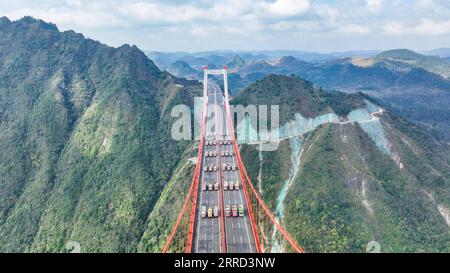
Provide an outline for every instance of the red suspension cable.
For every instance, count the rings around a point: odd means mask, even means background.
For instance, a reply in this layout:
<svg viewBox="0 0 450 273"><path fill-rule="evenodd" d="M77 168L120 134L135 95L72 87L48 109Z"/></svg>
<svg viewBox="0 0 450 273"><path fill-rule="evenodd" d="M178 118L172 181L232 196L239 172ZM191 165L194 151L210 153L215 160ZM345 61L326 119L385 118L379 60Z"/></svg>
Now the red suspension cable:
<svg viewBox="0 0 450 273"><path fill-rule="evenodd" d="M240 162L238 157L239 151L236 142L233 123L231 117L230 108L228 102L229 101L225 101L225 108L227 119L228 124L231 131L231 135L233 140L233 145L235 152L235 154L238 160L238 168L239 174L241 178L243 190L247 205L253 236L255 241L256 249L257 252L260 253L262 252L261 246L259 238L257 231L257 225L256 225L252 207L248 194L246 185L242 171L243 167Z"/></svg>
<svg viewBox="0 0 450 273"><path fill-rule="evenodd" d="M294 250L299 253L305 253L305 251L279 223L276 218L272 213L267 207L257 191L254 186L247 173L243 163L242 162L240 154L234 133L234 127L232 127L232 131L233 143L235 147L236 156L238 161L239 168L243 173L243 181L246 180L253 194L256 198L259 204L263 209L277 229L282 235L289 243ZM229 105L226 101L228 113L228 118L231 119L231 115ZM247 194L248 194L246 189L243 190L246 194L246 199L248 200ZM252 218L252 224L256 225L254 222L253 215ZM254 239L258 238L257 233ZM261 248L260 244L258 239L259 248ZM244 187L244 182L243 185Z"/></svg>

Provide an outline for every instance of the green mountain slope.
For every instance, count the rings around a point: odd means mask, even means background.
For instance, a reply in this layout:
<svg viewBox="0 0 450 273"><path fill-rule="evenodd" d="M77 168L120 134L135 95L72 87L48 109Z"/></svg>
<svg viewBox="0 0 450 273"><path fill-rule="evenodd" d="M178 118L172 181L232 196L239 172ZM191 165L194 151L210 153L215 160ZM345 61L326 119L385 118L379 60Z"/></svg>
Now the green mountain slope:
<svg viewBox="0 0 450 273"><path fill-rule="evenodd" d="M309 116L310 121L304 121L303 125L311 125L325 113L335 113L340 117L340 121L320 123L309 131L289 137L281 141L276 151L259 153L257 145L241 145L241 151L250 176L266 201L286 227L309 252L364 252L368 243L373 240L380 243L382 252L448 252L450 236L450 149L405 120L386 111L380 112L374 104L360 95L328 94L314 88L296 77L270 76L250 86L234 100L259 105L273 100L275 104L280 103L280 111L289 113L291 122L296 114L305 117L305 109L326 109ZM304 88L283 88L289 85L301 86L302 81ZM284 99L280 100L278 90L283 90ZM294 100L299 94L310 95Z"/></svg>
<svg viewBox="0 0 450 273"><path fill-rule="evenodd" d="M405 70L409 70L413 68L422 68L432 73L438 74L444 78L450 78L450 64L443 59L437 56L428 56L420 54L410 50L404 49L397 49L383 52L377 55L373 58L376 63L381 63L392 69L401 71Z"/></svg>
<svg viewBox="0 0 450 273"><path fill-rule="evenodd" d="M231 61L227 63L227 66L232 69L237 69L245 65L245 61L238 55L235 55Z"/></svg>
<svg viewBox="0 0 450 273"><path fill-rule="evenodd" d="M18 21L11 22L5 18L1 19L0 31L0 143L2 150L0 157L0 251L63 251L65 243L69 240L80 242L83 251L131 252L136 250L155 204L178 164L186 164L179 159L189 143L173 141L170 137L170 107L181 102L192 106L192 94L200 91L200 87L187 82L182 87L177 79L161 71L137 48L126 45L119 48L111 48L70 31L61 33L54 25L27 17Z"/></svg>
<svg viewBox="0 0 450 273"><path fill-rule="evenodd" d="M177 61L177 62L171 64L167 70L169 72L176 76L183 76L196 75L200 73L194 69L188 64L185 62L181 61Z"/></svg>

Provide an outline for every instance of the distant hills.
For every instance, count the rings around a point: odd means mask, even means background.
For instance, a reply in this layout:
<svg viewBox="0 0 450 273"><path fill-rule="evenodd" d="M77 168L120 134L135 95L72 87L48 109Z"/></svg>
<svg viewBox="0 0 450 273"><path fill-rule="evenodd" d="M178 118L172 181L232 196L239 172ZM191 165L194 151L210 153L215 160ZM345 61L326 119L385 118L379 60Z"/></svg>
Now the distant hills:
<svg viewBox="0 0 450 273"><path fill-rule="evenodd" d="M231 61L227 63L228 68L233 69L238 69L244 66L246 62L244 61L246 60L242 59L239 55L236 55Z"/></svg>
<svg viewBox="0 0 450 273"><path fill-rule="evenodd" d="M420 52L426 55L430 55L444 57L450 57L450 48L441 48L437 49L431 50Z"/></svg>
<svg viewBox="0 0 450 273"><path fill-rule="evenodd" d="M406 49L397 49L381 52L356 52L342 53L339 58L335 54L325 61L310 62L288 55L279 57L283 53L296 53L292 51L263 51L258 55L248 54L243 57L229 53L221 53L221 59L213 54L210 60L206 53L200 55L203 57L195 57L196 61L208 59L204 61L218 60L226 64L230 64L239 56L240 61L238 66L232 66L229 83L233 95L268 74L297 75L312 82L316 85L328 90L340 90L346 92L364 92L380 99L380 103L391 106L393 110L412 121L420 123L434 132L437 137L446 141L450 141L450 126L448 122L450 115L450 110L447 106L450 101L450 63L448 59L432 55L425 55ZM200 73L202 67L193 62L190 67L196 67ZM445 53L446 49L440 49L434 53ZM188 56L182 56L186 60ZM221 63L215 65L221 67ZM182 73L176 76L184 76Z"/></svg>
<svg viewBox="0 0 450 273"><path fill-rule="evenodd" d="M183 61L177 61L173 63L168 67L167 71L176 76L182 76L186 77L187 76L194 75L194 77L198 77L198 74L202 73L192 68L189 64Z"/></svg>
<svg viewBox="0 0 450 273"><path fill-rule="evenodd" d="M242 51L220 50L218 51L211 51L191 53L185 52L168 52L146 51L146 54L162 69L167 69L170 64L179 60L184 61L193 66L204 65L208 63L213 63L218 66L222 66L231 61L234 57L238 56L247 63L251 62L266 61L272 59L278 59L284 56L292 56L300 60L311 62L322 62L332 60L338 58L342 58L355 56L364 57L370 57L375 55L381 51L355 51L331 53L318 53L294 50L273 50L251 51Z"/></svg>
<svg viewBox="0 0 450 273"><path fill-rule="evenodd" d="M293 50L271 50L247 51L217 50L219 51L214 51L196 52L192 53L188 52L168 52L146 51L146 54L162 69L167 69L170 64L179 61L184 61L192 66L204 65L208 63L213 63L218 66L222 66L231 61L234 57L238 56L247 63L274 60L282 58L282 57L291 56L299 60L314 63L318 63L332 61L337 59L354 58L352 57L363 58L370 58L384 52L379 50L357 51L352 51L328 53L321 53ZM435 56L443 58L450 58L450 48L442 48L438 49L418 52L423 55L430 56ZM393 50L394 52L399 50Z"/></svg>
<svg viewBox="0 0 450 273"><path fill-rule="evenodd" d="M381 53L377 55L373 60L374 64L384 64L389 68L393 70L406 71L416 68L422 68L428 71L439 75L446 79L450 78L450 64L446 60L441 58L437 56L428 56L416 53L413 51L405 49L401 49L397 50L392 50Z"/></svg>

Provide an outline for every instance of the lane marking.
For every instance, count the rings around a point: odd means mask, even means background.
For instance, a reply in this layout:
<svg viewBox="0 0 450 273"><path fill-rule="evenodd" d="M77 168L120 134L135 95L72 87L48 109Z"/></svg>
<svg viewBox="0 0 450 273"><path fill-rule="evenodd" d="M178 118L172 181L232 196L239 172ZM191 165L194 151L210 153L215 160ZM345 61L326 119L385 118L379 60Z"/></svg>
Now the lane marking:
<svg viewBox="0 0 450 273"><path fill-rule="evenodd" d="M244 205L242 197L241 186L240 184L240 189L238 190L233 190L231 194L231 198L228 199L228 202L231 206L231 202L238 203L237 201L236 194L239 196L240 202L243 206ZM252 251L252 246L248 228L247 221L247 216L244 216L244 224L246 231L247 237L247 241L249 246L249 250ZM228 176L228 179L230 182L233 175L231 172L233 172L235 177L235 180L231 181L233 182L237 181L240 182L240 180L237 174L237 171L226 171L230 173ZM234 164L236 167L237 163L234 153L233 156L229 157L229 159L225 159L226 163L232 165ZM225 123L224 130L226 134L229 131L228 124ZM240 229L240 219L237 220L238 224L238 228ZM231 221L232 229L234 229L234 221ZM243 243L242 236L240 236L241 242L242 245ZM233 240L235 243L235 236L233 236ZM229 152L229 149L225 149L228 150Z"/></svg>
<svg viewBox="0 0 450 273"><path fill-rule="evenodd" d="M244 205L242 195L242 189L240 184L240 190L233 190L232 193L226 193L222 195L227 198L227 203L232 206L232 202L237 204L239 199L241 204ZM235 180L231 181L233 182L237 181L242 184L238 176L237 171L228 171L222 176L226 177L230 182L234 172ZM249 250L252 251L252 246L248 228L247 215L243 218L247 236L247 241L249 246ZM232 157L224 157L224 162L231 165L234 164L237 168L237 161L234 152ZM214 104L217 105L217 88L214 83L208 83L208 87L212 87L213 90ZM224 135L226 135L229 129L224 116L225 126L222 126ZM232 231L233 236L232 236L234 244L236 243L236 238L238 234ZM214 124L214 131L218 128L220 129L220 124ZM239 217L237 220L239 230L241 227L240 223L241 219ZM234 229L234 219L230 219L232 229ZM243 238L241 234L240 239L242 245L243 243ZM228 147L223 146L225 150L229 151ZM227 225L224 226L225 230L228 235L228 230L225 228ZM224 111L224 104L220 106ZM218 201L220 204L220 194L218 197ZM215 199L211 195L212 201ZM220 156L220 148L218 156ZM219 232L220 230L220 223L219 225ZM216 175L216 179L219 177ZM215 202L211 202L212 204ZM238 196L237 198L236 193ZM214 226L214 220L213 223ZM214 240L214 234L213 237Z"/></svg>
<svg viewBox="0 0 450 273"><path fill-rule="evenodd" d="M198 222L196 241L195 247L197 252L199 252L199 243L201 235L200 232L201 227L204 225L204 222L201 215L201 209L205 202L203 199L203 191L201 188L201 184L199 189L196 190L200 190L200 208L198 208L198 209L200 213L197 213L198 217ZM201 173L202 179L202 183L206 183L205 179L207 179L203 170L204 164L208 161L203 153L202 159L203 159L201 163L199 164L202 164L201 169L202 175ZM208 129L204 128L204 138L206 138L206 134L205 133ZM203 147L205 152L207 150L205 143ZM205 243L206 241L206 235L207 233L205 231ZM205 251L206 253L206 249L205 247Z"/></svg>
<svg viewBox="0 0 450 273"><path fill-rule="evenodd" d="M211 243L212 245L211 249L211 253L214 253L214 247L215 249L214 241L215 243L214 237L215 233L214 226L214 216L212 219L212 239ZM214 208L214 193L211 193L211 206L213 210ZM214 125L214 131L216 127ZM214 100L215 101L215 98L214 96ZM214 102L214 104L216 103Z"/></svg>
<svg viewBox="0 0 450 273"><path fill-rule="evenodd" d="M226 252L227 245L226 240L227 237L226 232L225 221L224 217L223 202L222 180L222 170L220 166L221 162L220 151L221 145L220 147L220 142L221 141L216 138L217 144L215 148L217 149L214 149L218 152L218 156L214 159L216 159L216 165L218 169L217 172L217 179L216 183L220 184L219 185L218 193L218 201L220 209L219 216L219 231L220 243L219 241L220 248L220 252ZM217 115L215 121L219 123ZM217 124L216 128L220 128L219 124ZM215 102L217 101L216 98L216 92L215 95ZM225 241L225 244L222 244L223 241ZM223 234L224 232L225 230L225 234ZM224 248L226 249L221 249Z"/></svg>
<svg viewBox="0 0 450 273"><path fill-rule="evenodd" d="M202 224L202 220L201 211L198 215L199 217L197 230L196 247L197 252L200 249L198 248L200 237L200 228ZM200 211L203 204L204 203L203 196L203 191L200 187ZM205 180L205 177L206 176L202 175L202 183L207 183L203 180ZM203 170L202 168L202 173L204 173ZM204 164L206 162L202 163ZM204 165L202 165L203 168Z"/></svg>
<svg viewBox="0 0 450 273"><path fill-rule="evenodd" d="M204 242L205 246L203 251L206 253L207 246L206 248L207 240L207 232L205 232L204 235Z"/></svg>
<svg viewBox="0 0 450 273"><path fill-rule="evenodd" d="M252 252L252 249L250 237L247 222L247 215L244 215L245 228L246 230L248 242L250 251ZM242 193L240 189L239 192L239 197L242 205L244 205L242 197ZM237 174L237 172L235 172L235 178L239 181ZM241 183L242 185L242 181L240 181ZM235 157L232 158L235 159ZM247 210L248 212L248 207Z"/></svg>
<svg viewBox="0 0 450 273"><path fill-rule="evenodd" d="M205 254L207 251L209 246L212 254L214 251L214 219L207 219L208 221L211 220L211 240L206 249L205 247ZM213 201L213 195L208 188L208 193L205 194L209 197L207 198L208 202L208 205L207 210L209 207L213 207L214 202ZM208 110L209 115L207 116L212 116L210 107ZM209 180L213 180L211 174L208 174ZM207 128L211 129L212 125ZM211 122L211 118L209 121ZM209 132L212 133L212 131ZM211 162L208 163L211 164ZM213 181L210 182L213 183Z"/></svg>
<svg viewBox="0 0 450 273"><path fill-rule="evenodd" d="M224 227L227 240L226 239L227 252L233 252L230 250L229 241L229 234L227 226L228 223L229 225L229 221L225 215L223 215L224 219ZM223 203L225 199L226 200L227 200L229 204L229 200L226 198L228 194L223 188L223 186L222 184L221 190L223 195L222 200ZM221 150L220 149L223 147L219 146L219 150L218 158L222 156L220 154ZM224 207L222 212L223 214L225 213L225 209ZM224 172L223 174L222 172L222 176L225 176ZM223 180L222 178L222 182L223 184Z"/></svg>

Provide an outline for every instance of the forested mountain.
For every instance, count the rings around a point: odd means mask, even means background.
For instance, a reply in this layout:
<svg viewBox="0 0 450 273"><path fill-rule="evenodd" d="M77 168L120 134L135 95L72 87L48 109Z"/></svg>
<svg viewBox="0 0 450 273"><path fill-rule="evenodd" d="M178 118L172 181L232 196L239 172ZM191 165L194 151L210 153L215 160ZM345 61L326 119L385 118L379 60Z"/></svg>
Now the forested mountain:
<svg viewBox="0 0 450 273"><path fill-rule="evenodd" d="M193 94L202 88L197 83L181 82L166 72L161 72L137 47L125 45L118 48L109 47L71 31L59 32L55 25L27 17L13 22L5 18L0 18L0 148L0 251L63 251L65 243L69 240L79 241L84 251L135 252L147 225L148 218L167 183L171 180L178 164L186 164L180 159L190 142L174 142L170 137L171 118L170 113L172 106L181 103L192 105Z"/></svg>
<svg viewBox="0 0 450 273"><path fill-rule="evenodd" d="M176 62L171 64L167 70L167 71L176 76L180 76L188 77L194 75L197 79L200 75L202 73L198 71L189 66L190 65L183 61L178 61Z"/></svg>
<svg viewBox="0 0 450 273"><path fill-rule="evenodd" d="M446 79L448 79L450 75L450 64L443 59L437 56L428 56L420 54L410 50L404 49L397 49L383 52L375 56L373 59L374 62L384 65L389 68L393 70L404 71L409 71L415 68L421 68L432 73L439 75Z"/></svg>
<svg viewBox="0 0 450 273"><path fill-rule="evenodd" d="M381 252L450 252L450 150L448 146L441 144L412 124L386 110L382 110L366 97L360 94L327 93L313 88L312 84L296 77L271 75L253 84L234 99L234 103L263 104L270 102L279 104L283 129L278 149L270 152L258 152L258 145L242 145L243 158L253 181L260 190L264 199L299 242L310 252L364 252L369 241L377 241L381 246Z"/></svg>

